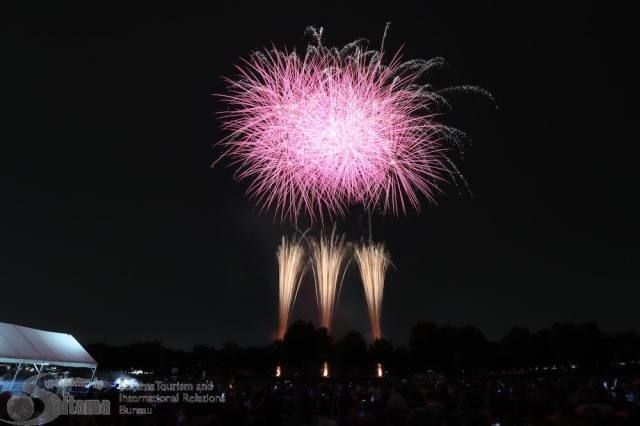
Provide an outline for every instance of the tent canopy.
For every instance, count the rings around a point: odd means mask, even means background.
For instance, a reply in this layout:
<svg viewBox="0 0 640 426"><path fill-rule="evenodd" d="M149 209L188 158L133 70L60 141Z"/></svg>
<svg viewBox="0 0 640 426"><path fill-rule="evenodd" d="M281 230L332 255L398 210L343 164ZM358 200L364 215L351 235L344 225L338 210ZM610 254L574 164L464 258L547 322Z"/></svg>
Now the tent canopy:
<svg viewBox="0 0 640 426"><path fill-rule="evenodd" d="M68 334L41 330L5 323L0 323L0 362L9 363L45 364L74 367L96 368L97 363L72 335Z"/></svg>

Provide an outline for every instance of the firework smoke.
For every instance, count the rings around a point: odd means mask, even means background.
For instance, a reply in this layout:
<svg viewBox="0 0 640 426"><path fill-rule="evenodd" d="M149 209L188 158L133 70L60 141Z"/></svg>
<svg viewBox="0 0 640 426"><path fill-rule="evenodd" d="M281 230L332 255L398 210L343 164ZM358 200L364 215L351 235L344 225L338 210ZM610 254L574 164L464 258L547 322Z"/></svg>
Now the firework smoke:
<svg viewBox="0 0 640 426"><path fill-rule="evenodd" d="M356 246L354 256L359 268L364 289L370 320L372 338L375 340L382 338L381 327L381 312L383 297L384 283L386 270L390 263L390 257L383 244L378 244L371 243Z"/></svg>
<svg viewBox="0 0 640 426"><path fill-rule="evenodd" d="M328 238L321 234L318 240L312 239L310 243L311 247L311 252L312 268L314 276L316 296L319 313L319 318L320 326L326 328L330 333L332 323L335 304L338 298L345 272L348 265L346 258L347 248L344 240L344 236L337 237L334 229Z"/></svg>
<svg viewBox="0 0 640 426"><path fill-rule="evenodd" d="M343 214L349 205L379 206L383 212L404 213L408 208L419 209L421 196L432 202L441 182L457 176L457 171L446 154L464 139L462 131L438 123L436 118L450 107L445 95L457 91L475 91L490 95L482 89L466 85L437 90L423 81L433 69L446 65L442 58L404 62L398 52L386 60L383 40L380 50L368 49L366 40L355 41L342 48L325 47L322 43L322 29L309 28L314 40L303 55L274 48L253 53L238 68L238 77L228 80L229 93L221 96L230 108L219 115L229 136L221 142L227 155L238 169L237 178L250 181L248 192L264 208L273 207L280 217L296 220L300 212L307 212L311 219Z"/></svg>
<svg viewBox="0 0 640 426"><path fill-rule="evenodd" d="M304 271L306 262L305 251L303 246L299 242L292 240L290 241L283 237L277 252L277 256L279 267L279 318L277 334L277 339L283 339L285 335L287 328L289 316L296 298Z"/></svg>

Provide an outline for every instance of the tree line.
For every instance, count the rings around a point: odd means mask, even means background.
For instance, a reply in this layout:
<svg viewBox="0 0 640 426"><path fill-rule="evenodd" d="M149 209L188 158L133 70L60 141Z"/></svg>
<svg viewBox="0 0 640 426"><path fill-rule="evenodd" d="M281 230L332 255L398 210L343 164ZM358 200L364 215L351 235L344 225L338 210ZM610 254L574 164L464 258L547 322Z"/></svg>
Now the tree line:
<svg viewBox="0 0 640 426"><path fill-rule="evenodd" d="M167 348L159 341L141 342L123 346L116 346L98 343L86 347L98 362L101 369L127 370L133 368L163 374L170 374L177 371L182 374L205 375L210 377L263 376L274 375L275 365L280 365L285 375L317 376L324 361L329 363L332 376L370 376L378 362L382 363L385 369L397 376L434 371L448 374L484 370L498 371L502 370L539 371L562 369L598 370L608 368L612 365L631 365L640 360L640 336L637 332L605 333L594 324L557 323L550 327L534 332L522 327L513 327L500 341L489 341L478 328L471 326L458 327L424 322L416 323L411 329L408 345L395 345L384 338L369 344L360 332L352 331L335 340L322 328L316 328L311 322L297 321L291 325L282 341L276 341L266 346L243 346L230 342L217 347L198 344L188 351Z"/></svg>

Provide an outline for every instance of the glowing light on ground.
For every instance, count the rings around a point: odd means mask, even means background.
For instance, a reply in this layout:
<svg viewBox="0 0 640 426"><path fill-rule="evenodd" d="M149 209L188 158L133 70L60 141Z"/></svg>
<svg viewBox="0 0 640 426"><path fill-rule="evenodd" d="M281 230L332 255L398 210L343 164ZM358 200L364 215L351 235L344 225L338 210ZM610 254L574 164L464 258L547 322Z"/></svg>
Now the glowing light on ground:
<svg viewBox="0 0 640 426"><path fill-rule="evenodd" d="M329 376L329 368L328 363L326 360L323 364L322 370L321 374L323 378L328 378Z"/></svg>
<svg viewBox="0 0 640 426"><path fill-rule="evenodd" d="M371 329L371 333L373 340L382 338L381 325L381 312L383 297L385 274L390 262L390 257L383 244L368 243L356 246L354 256L359 269L364 289L369 315Z"/></svg>
<svg viewBox="0 0 640 426"><path fill-rule="evenodd" d="M377 363L376 373L378 378L382 378L384 373L383 372L383 368L381 363Z"/></svg>
<svg viewBox="0 0 640 426"><path fill-rule="evenodd" d="M229 136L221 142L225 149L224 153L238 169L237 178L249 181L248 193L264 208L274 208L279 217L295 219L304 211L313 219L342 214L349 205L379 206L382 212L403 213L410 208L419 210L421 197L433 202L442 182L460 175L447 156L464 140L464 133L438 122L436 118L451 107L444 96L455 91L488 93L480 88L465 85L436 90L424 81L432 71L445 65L443 58L403 61L400 54L384 55L384 37L379 50L369 49L365 40L357 40L341 48L325 47L322 41L322 29L309 28L313 40L304 53L275 48L254 52L239 66L237 78L227 80L230 90L222 97L229 109L219 115Z"/></svg>
<svg viewBox="0 0 640 426"><path fill-rule="evenodd" d="M338 298L345 272L348 265L347 258L347 247L343 236L337 236L334 229L329 237L321 234L319 238L310 240L312 267L314 277L316 296L319 314L319 322L321 327L325 327L330 334L332 324L335 305Z"/></svg>
<svg viewBox="0 0 640 426"><path fill-rule="evenodd" d="M304 248L300 243L294 240L288 240L282 236L282 241L277 252L277 256L279 267L279 317L277 335L277 339L282 340L286 333L289 317L298 292L305 267L307 261Z"/></svg>

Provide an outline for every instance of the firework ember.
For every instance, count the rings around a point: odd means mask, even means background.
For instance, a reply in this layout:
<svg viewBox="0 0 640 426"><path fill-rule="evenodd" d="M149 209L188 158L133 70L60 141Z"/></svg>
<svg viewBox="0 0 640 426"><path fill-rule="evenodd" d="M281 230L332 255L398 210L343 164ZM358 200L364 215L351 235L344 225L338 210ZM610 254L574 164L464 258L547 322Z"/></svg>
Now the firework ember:
<svg viewBox="0 0 640 426"><path fill-rule="evenodd" d="M277 335L277 339L283 340L287 329L289 316L297 295L300 284L304 271L306 262L305 251L303 247L300 243L293 240L289 241L284 237L282 237L282 242L277 251L277 256L279 267L279 318Z"/></svg>
<svg viewBox="0 0 640 426"><path fill-rule="evenodd" d="M342 48L325 47L322 43L322 30L310 28L314 40L303 55L274 48L253 53L238 68L238 78L228 80L229 92L221 96L230 108L219 115L230 135L221 143L226 147L223 156L228 156L238 169L237 178L250 181L248 192L264 208L273 207L281 217L296 220L300 212L306 212L311 219L343 214L349 205L379 206L383 212L402 213L411 208L418 210L421 197L432 202L441 182L454 175L455 169L446 154L463 136L461 131L439 124L436 119L449 105L444 97L447 92L481 90L472 86L458 86L437 91L422 81L433 68L444 66L444 59L402 61L398 52L387 60L383 47L378 50L367 49L365 40L355 41Z"/></svg>
<svg viewBox="0 0 640 426"><path fill-rule="evenodd" d="M383 297L384 283L386 270L390 262L390 257L383 244L376 244L371 243L362 245L356 247L354 256L359 268L364 289L370 320L372 338L375 340L382 338L381 327L381 312Z"/></svg>
<svg viewBox="0 0 640 426"><path fill-rule="evenodd" d="M311 248L312 266L314 277L319 317L320 326L326 328L330 333L332 323L335 304L338 298L345 271L347 266L346 257L347 252L344 237L337 237L334 230L329 237L320 236L318 240L311 240Z"/></svg>

